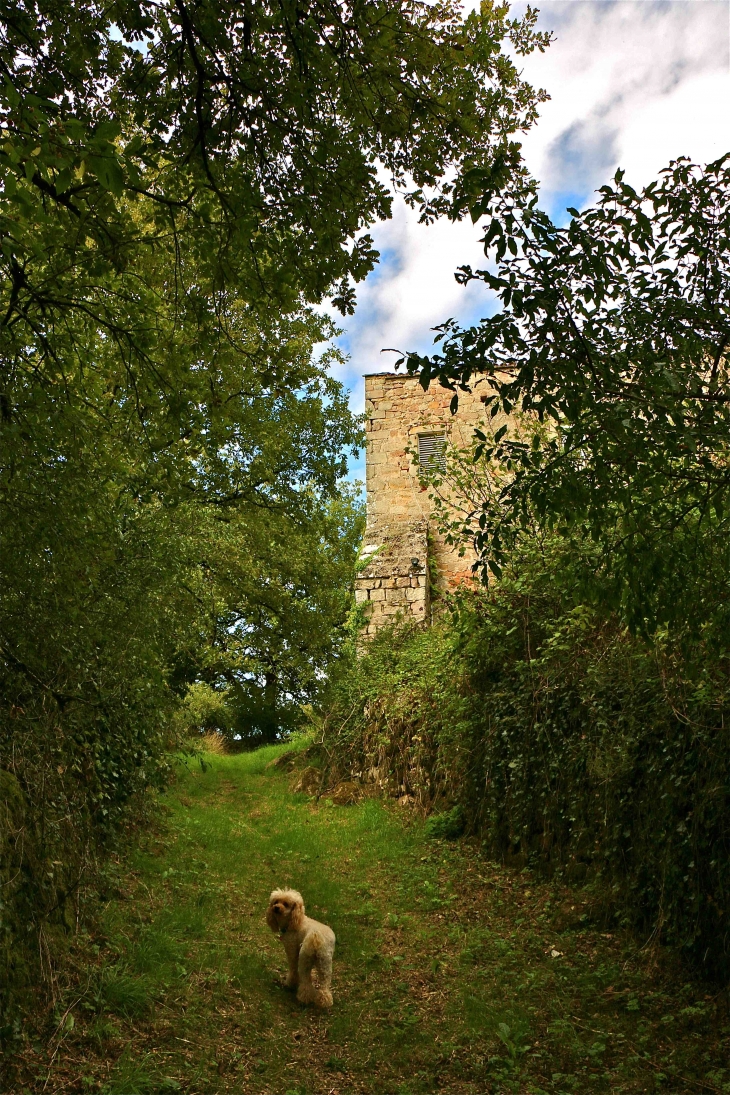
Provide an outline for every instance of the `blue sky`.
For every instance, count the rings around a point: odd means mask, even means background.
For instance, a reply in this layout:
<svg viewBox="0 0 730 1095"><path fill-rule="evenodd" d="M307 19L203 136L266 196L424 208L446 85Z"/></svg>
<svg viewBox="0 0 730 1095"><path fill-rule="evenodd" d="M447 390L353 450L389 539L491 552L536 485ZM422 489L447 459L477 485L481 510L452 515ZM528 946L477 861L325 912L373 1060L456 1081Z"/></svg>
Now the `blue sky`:
<svg viewBox="0 0 730 1095"><path fill-rule="evenodd" d="M703 164L730 150L730 0L549 0L539 5L539 26L553 31L556 40L545 54L523 59L524 78L548 91L552 99L541 107L541 118L522 143L526 162L541 186L541 203L556 218L562 218L566 205L588 206L594 191L622 167L632 185L645 185L673 158L684 154ZM495 303L484 286L458 287L452 274L459 265L483 263L479 225L439 223L426 227L401 203L395 205L392 220L376 225L372 232L382 263L359 288L356 314L339 323L345 329L340 343L349 355L348 364L335 373L351 391L353 409L363 410L362 373L390 369L395 355L380 353L383 346L426 351L432 343L431 327L452 316L469 323L492 311ZM353 462L352 476L364 478L363 460ZM526 5L514 4L512 14L520 14Z"/></svg>

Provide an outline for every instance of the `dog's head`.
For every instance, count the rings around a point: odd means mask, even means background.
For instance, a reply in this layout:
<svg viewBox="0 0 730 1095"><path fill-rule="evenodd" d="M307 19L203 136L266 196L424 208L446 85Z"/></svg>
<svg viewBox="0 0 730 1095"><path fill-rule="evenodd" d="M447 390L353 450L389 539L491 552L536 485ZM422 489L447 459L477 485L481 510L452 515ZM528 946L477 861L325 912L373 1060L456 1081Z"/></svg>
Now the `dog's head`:
<svg viewBox="0 0 730 1095"><path fill-rule="evenodd" d="M286 889L273 891L270 896L266 919L268 925L272 931L279 933L298 929L304 917L304 905L302 897L297 891Z"/></svg>

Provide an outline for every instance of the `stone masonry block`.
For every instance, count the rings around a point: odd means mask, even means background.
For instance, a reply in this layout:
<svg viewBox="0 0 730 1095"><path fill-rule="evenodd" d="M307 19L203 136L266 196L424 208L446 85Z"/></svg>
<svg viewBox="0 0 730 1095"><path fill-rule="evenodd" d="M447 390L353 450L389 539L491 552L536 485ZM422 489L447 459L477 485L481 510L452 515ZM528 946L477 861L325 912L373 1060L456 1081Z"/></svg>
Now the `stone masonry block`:
<svg viewBox="0 0 730 1095"><path fill-rule="evenodd" d="M392 603L402 603L405 599L405 590L390 588L385 590L386 601Z"/></svg>
<svg viewBox="0 0 730 1095"><path fill-rule="evenodd" d="M406 597L409 602L421 602L425 601L425 590L410 588L405 591Z"/></svg>

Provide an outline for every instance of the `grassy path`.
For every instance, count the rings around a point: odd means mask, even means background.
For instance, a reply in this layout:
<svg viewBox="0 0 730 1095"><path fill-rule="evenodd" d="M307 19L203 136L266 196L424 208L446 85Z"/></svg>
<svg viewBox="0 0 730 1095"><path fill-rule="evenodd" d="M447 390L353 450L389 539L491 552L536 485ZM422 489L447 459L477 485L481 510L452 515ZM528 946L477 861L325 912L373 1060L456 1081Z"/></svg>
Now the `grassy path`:
<svg viewBox="0 0 730 1095"><path fill-rule="evenodd" d="M163 835L151 835L133 861L123 894L107 907L102 938L86 941L79 953L78 984L61 1009L49 1050L28 1058L27 1082L20 1093L102 1092L106 1095L190 1095L235 1092L244 1095L375 1095L624 1092L730 1092L730 1034L722 1001L668 969L666 959L591 926L577 896L486 863L468 843L426 840L421 824L397 808L372 800L343 808L290 793L291 776L267 765L281 750L269 749L241 757L213 758L207 772L193 764L166 797L169 812ZM326 1015L302 1007L275 982L285 967L283 948L262 921L270 889L288 883L303 891L309 913L330 922L338 935L334 980L335 1007Z"/></svg>

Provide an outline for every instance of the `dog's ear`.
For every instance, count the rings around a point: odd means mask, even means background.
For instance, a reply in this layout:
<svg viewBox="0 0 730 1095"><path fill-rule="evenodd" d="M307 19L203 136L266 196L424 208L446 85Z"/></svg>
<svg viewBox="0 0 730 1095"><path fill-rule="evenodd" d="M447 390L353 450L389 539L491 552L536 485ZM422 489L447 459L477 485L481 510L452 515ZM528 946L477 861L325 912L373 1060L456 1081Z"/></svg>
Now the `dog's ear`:
<svg viewBox="0 0 730 1095"><path fill-rule="evenodd" d="M288 926L290 930L299 930L302 926L305 915L304 903L301 897L297 894L290 916Z"/></svg>

